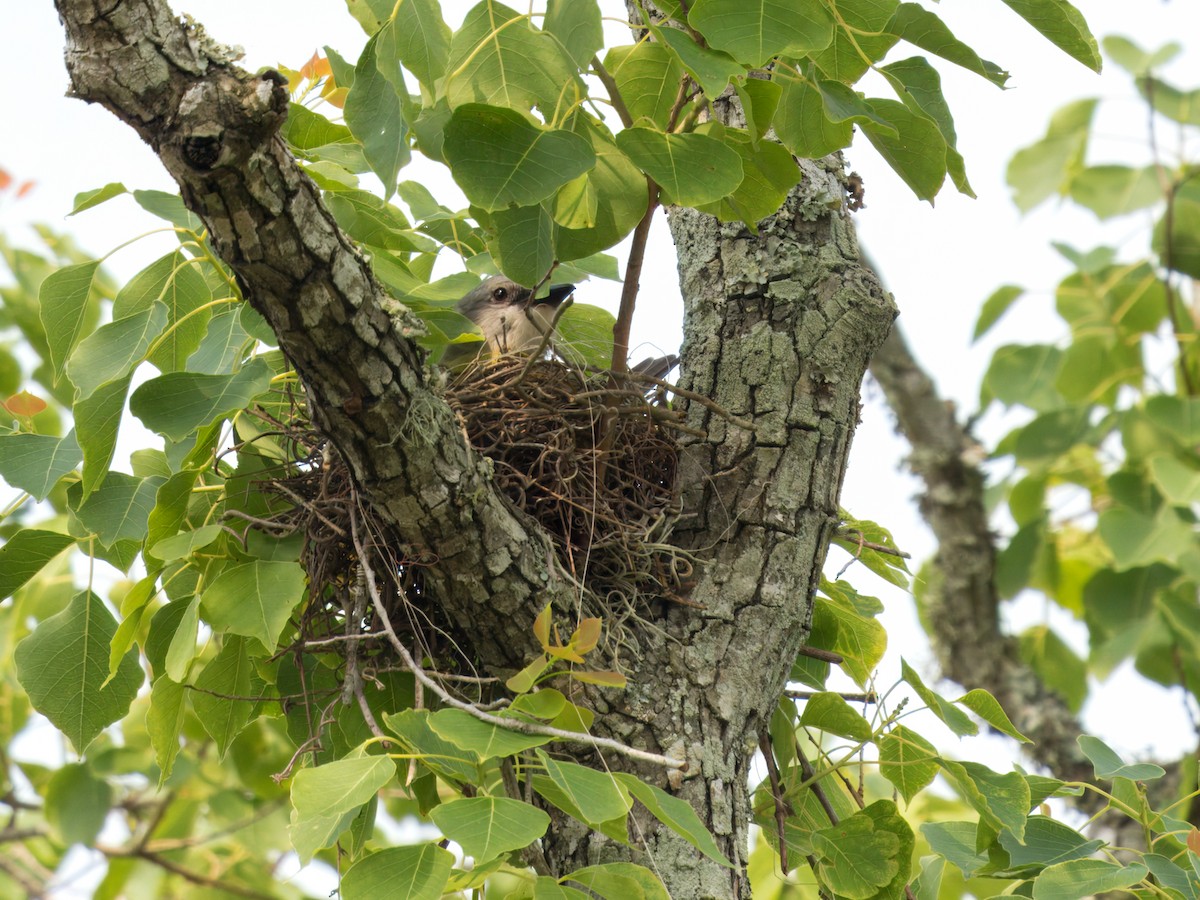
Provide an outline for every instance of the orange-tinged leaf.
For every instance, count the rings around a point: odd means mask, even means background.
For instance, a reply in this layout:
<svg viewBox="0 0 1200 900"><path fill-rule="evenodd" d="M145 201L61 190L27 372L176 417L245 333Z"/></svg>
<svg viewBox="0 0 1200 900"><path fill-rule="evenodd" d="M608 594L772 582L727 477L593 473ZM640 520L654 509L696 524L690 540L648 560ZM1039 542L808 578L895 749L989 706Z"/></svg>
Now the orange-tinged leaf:
<svg viewBox="0 0 1200 900"><path fill-rule="evenodd" d="M551 607L549 603L537 617L533 625L533 633L543 648L549 650L551 615Z"/></svg>
<svg viewBox="0 0 1200 900"><path fill-rule="evenodd" d="M627 686L627 679L619 673L610 671L574 671L570 674L573 679L581 682L616 688L623 688Z"/></svg>
<svg viewBox="0 0 1200 900"><path fill-rule="evenodd" d="M602 623L601 618L586 618L580 622L569 643L579 654L585 654L591 650L597 645L601 633Z"/></svg>
<svg viewBox="0 0 1200 900"><path fill-rule="evenodd" d="M554 645L545 647L546 652L555 659L564 660L581 664L585 662L584 658L577 653L570 645Z"/></svg>
<svg viewBox="0 0 1200 900"><path fill-rule="evenodd" d="M1188 834L1186 841L1188 849L1194 853L1200 854L1200 831L1194 827Z"/></svg>
<svg viewBox="0 0 1200 900"><path fill-rule="evenodd" d="M45 401L27 391L23 391L10 397L3 404L5 409L13 415L20 417L31 417L45 410L47 406Z"/></svg>
<svg viewBox="0 0 1200 900"><path fill-rule="evenodd" d="M337 87L331 79L325 82L321 94L323 99L328 103L340 109L344 107L345 101L349 92L349 88Z"/></svg>
<svg viewBox="0 0 1200 900"><path fill-rule="evenodd" d="M35 186L36 182L32 180L27 180L21 184L17 191L15 196L19 199L28 194Z"/></svg>
<svg viewBox="0 0 1200 900"><path fill-rule="evenodd" d="M13 179L11 175L7 171L0 167L0 190L4 190L12 183Z"/></svg>
<svg viewBox="0 0 1200 900"><path fill-rule="evenodd" d="M315 51L310 58L300 69L300 74L306 78L314 81L322 77L331 75L331 68L328 59L320 56L319 51Z"/></svg>

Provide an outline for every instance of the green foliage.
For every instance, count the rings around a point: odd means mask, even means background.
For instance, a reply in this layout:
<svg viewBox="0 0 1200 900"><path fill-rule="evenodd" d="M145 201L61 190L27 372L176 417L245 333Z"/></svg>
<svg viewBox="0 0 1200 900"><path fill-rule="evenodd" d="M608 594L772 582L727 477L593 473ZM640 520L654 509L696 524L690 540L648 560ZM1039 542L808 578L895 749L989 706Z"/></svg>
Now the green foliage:
<svg viewBox="0 0 1200 900"><path fill-rule="evenodd" d="M357 695L339 644L354 628L340 619L327 646L301 653L308 622L341 607L306 584L298 540L268 528L279 501L263 484L296 462L278 432L300 419L295 376L180 198L114 183L76 197L75 214L126 196L173 227L180 243L121 286L58 235L41 254L0 246L16 284L4 288L1 326L19 333L33 358L0 356L0 388L21 398L0 433L0 478L22 493L0 523L0 738L7 746L38 710L70 740L78 758L55 771L24 763L21 774L42 807L14 814L37 823L29 847L52 869L74 842L94 846L105 823L118 816L139 849L113 855L98 896L181 893L196 873L219 872L221 884L245 894L296 891L273 881L267 862L287 853L340 866L344 897L438 897L510 883L514 898L666 897L657 873L629 862L590 866L552 880L525 866L552 818L529 799L619 843L633 843L629 817L652 817L710 861L733 868L728 851L687 801L628 773L587 768L563 751L595 721L576 686L626 689L624 676L587 665L604 623L583 618L563 641L544 612L534 627L542 651L495 692L504 703L483 716L418 693L411 673L372 668ZM432 352L474 336L452 303L497 269L529 285L562 276L617 277L610 250L658 203L688 205L750 227L775 212L801 176L795 160L847 148L857 126L919 197L932 200L946 180L971 193L940 75L912 46L1002 87L1008 74L954 37L934 11L894 0L666 2L648 40L606 48L594 0L550 0L543 15L482 0L451 30L435 0L349 0L370 40L356 61L333 51L287 74L294 98L284 137L386 289L424 319ZM770 725L770 776L752 789L768 869L806 867L826 894L860 900L936 895L946 861L1053 898L1082 883L1106 890L1154 877L1195 897L1172 836L1142 866L1087 859L1099 845L1032 811L1059 785L952 759L880 701L873 678L887 646L879 602L838 577L821 581L809 644L826 657L798 656L791 675L814 691L802 707L785 697ZM1145 373L1136 342L1158 328L1172 301L1153 269L1104 261L1063 286L1058 301L1082 348L1006 347L989 372L988 397L1056 417L1013 437L1014 453L1029 470L1030 535L1061 534L1040 506L1046 491L1074 478L1110 502L1084 552L1064 539L1053 548L1060 562L1106 561L1077 593L1112 665L1131 652L1148 661L1192 627L1185 590L1199 574L1188 507L1200 493L1199 416L1188 402L1113 406ZM1084 165L1092 107L1071 109L1011 172L1027 207L1058 192L1107 217L1159 204L1149 170ZM977 732L976 719L1022 740L992 696L977 690L951 702L904 665L904 682L957 735ZM910 575L885 528L844 514L836 542L872 573L905 588ZM613 317L577 304L559 322L560 356L578 364L611 366ZM1095 43L1070 3L1008 0L1008 5L1074 58L1096 65ZM900 795L910 816L938 774L955 788L971 821L927 825L920 840L890 797ZM1156 242L1165 265L1191 273L1195 198L1181 188ZM447 166L471 206L454 210L401 173L414 152ZM1092 409L1114 413L1104 426L1137 449L1118 473L1068 454L1104 439ZM429 838L401 847L373 826L413 814L463 849L461 861ZM1163 116L1194 125L1194 96L1148 81L1147 96ZM1022 643L1038 672L1062 671L1067 650L1045 634ZM1100 778L1149 778L1152 773L1087 743ZM128 412L157 436L158 445L115 460ZM730 86L745 108L746 128L711 122L706 108ZM870 699L859 708L829 686L833 661ZM1012 287L988 304L978 335L990 328L1021 291ZM1031 554L1013 554L1014 591L1036 576L1042 574ZM82 556L107 574L79 591L72 567ZM1077 666L1051 684L1078 703L1084 679ZM873 69L893 96L866 96L855 85ZM1120 47L1125 65L1150 69L1161 56ZM1136 609L1113 609L1126 586L1138 588ZM939 859L914 868L918 840ZM433 278L447 255L456 274ZM1077 357L1095 366L1079 383Z"/></svg>

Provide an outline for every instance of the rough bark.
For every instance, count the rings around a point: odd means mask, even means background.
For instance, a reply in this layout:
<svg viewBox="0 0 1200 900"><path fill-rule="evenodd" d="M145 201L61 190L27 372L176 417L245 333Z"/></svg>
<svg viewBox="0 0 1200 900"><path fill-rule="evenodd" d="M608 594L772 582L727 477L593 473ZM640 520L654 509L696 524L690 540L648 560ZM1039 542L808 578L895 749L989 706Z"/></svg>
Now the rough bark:
<svg viewBox="0 0 1200 900"><path fill-rule="evenodd" d="M754 423L754 431L738 428L699 404L685 405L688 423L708 435L685 446L681 474L683 518L675 532L680 546L701 560L691 598L704 607L674 606L626 663L630 688L596 696L596 733L688 761L688 771L668 786L696 808L736 867L732 872L711 862L652 819L635 818L633 852L560 819L542 848L553 871L629 855L656 868L674 897L749 897L744 865L749 815L748 768L759 728L771 713L810 621L812 598L832 527L867 360L890 326L894 307L861 263L845 205L840 160L804 164L804 179L780 212L751 231L685 210L671 213L686 306L683 386L711 397L727 410ZM268 320L304 383L314 420L337 446L374 510L433 564L428 591L475 642L467 649L494 672L517 668L536 652L529 625L550 594L570 609L573 591L542 534L502 500L432 384L413 338L420 323L388 299L275 133L286 111L286 94L274 73L251 76L222 61L221 51L175 20L161 0L56 0L68 34L67 60L76 95L109 108L136 129L161 157L254 306ZM609 757L603 761L664 785L668 776Z"/></svg>

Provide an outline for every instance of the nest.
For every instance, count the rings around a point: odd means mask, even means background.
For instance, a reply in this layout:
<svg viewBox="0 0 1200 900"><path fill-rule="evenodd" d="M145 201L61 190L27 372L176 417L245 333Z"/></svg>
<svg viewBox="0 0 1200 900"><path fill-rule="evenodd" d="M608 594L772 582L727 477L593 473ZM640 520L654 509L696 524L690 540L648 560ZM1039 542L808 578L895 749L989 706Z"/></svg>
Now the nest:
<svg viewBox="0 0 1200 900"><path fill-rule="evenodd" d="M661 391L648 398L640 388L625 386L609 373L587 374L556 361L506 357L494 362L474 364L456 377L446 396L457 413L471 445L493 462L495 483L512 504L536 520L555 541L562 561L575 578L603 597L618 594L627 601L646 602L652 598L673 595L680 579L688 575L664 543L678 512L676 486L678 449L673 433L678 424Z"/></svg>
<svg viewBox="0 0 1200 900"><path fill-rule="evenodd" d="M677 513L677 414L670 409L661 390L649 396L631 381L619 381L609 373L585 373L556 361L506 357L494 362L472 364L453 379L445 394L471 444L493 463L495 484L512 505L534 519L553 539L561 565L584 588L589 614L603 615L621 643L633 640L627 621L655 619L658 601L688 602L678 596L692 573L689 561L666 543ZM440 618L437 604L428 602L424 568L432 562L394 535L357 496L348 467L292 404L291 413L258 411L268 433L282 438L295 462L264 483L280 499L272 518L256 520L255 526L278 534L301 533L304 538L301 561L308 574L311 599L302 613L296 650L338 637L357 650L389 655L373 603L364 598L362 553L370 557L384 611L397 635L445 671L470 665L457 648L451 625Z"/></svg>

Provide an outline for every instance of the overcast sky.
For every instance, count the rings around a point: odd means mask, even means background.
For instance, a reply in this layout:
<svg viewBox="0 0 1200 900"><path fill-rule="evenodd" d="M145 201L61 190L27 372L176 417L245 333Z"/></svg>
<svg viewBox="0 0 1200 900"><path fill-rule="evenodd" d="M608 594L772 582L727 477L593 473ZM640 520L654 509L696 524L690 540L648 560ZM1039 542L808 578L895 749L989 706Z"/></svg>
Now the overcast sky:
<svg viewBox="0 0 1200 900"><path fill-rule="evenodd" d="M846 158L865 179L867 208L855 215L859 231L899 303L906 335L943 390L966 411L974 411L980 376L994 347L1005 342L1053 339L1063 334L1052 314L1052 288L1069 269L1048 243L1061 239L1085 248L1103 241L1120 245L1133 257L1145 251L1146 223L1126 218L1102 234L1090 215L1046 208L1022 219L1009 201L1003 170L1012 151L1041 137L1052 110L1083 95L1105 98L1091 162L1143 160L1147 157L1146 119L1126 76L1115 67L1098 77L1047 43L998 0L947 0L936 8L960 38L1013 73L1007 92L950 65L939 65L977 200L944 191L934 207L917 201L865 141L856 141ZM61 63L62 33L50 2L5 3L4 28L0 30L0 68L6 88L0 101L7 133L0 145L0 166L17 179L35 179L37 188L21 202L0 202L0 233L28 242L27 222L40 221L73 234L93 253L104 254L131 236L158 226L124 197L71 219L64 219L75 194L117 180L132 188L174 189L159 162L131 131L104 111L64 97L67 80ZM336 0L206 0L174 5L178 11L192 13L216 40L245 47L247 69L280 64L297 67L326 43L353 60L366 38ZM917 487L898 467L904 446L892 436L889 415L876 398L864 411L843 502L856 516L884 522L918 558L931 550L930 540L909 502ZM1200 13L1195 0L1078 0L1096 35L1124 34L1145 47L1200 35ZM1152 734L1168 750L1179 750L1193 741L1174 697L1140 688L1137 703L1092 703L1091 725L1124 751L1143 751ZM634 339L669 351L678 339L680 307L670 240L660 223L648 257ZM968 342L979 304L999 284L1017 282L1034 290L988 342L971 349ZM889 594L886 621L892 641L921 669L930 670L915 633L911 603L903 595ZM115 271L127 277L168 246L154 243L122 251L111 261ZM580 289L579 300L615 307L619 286L593 283ZM1200 84L1200 53L1165 73L1184 88ZM1024 602L1013 615L1022 621L1042 618L1041 601ZM473 3L445 0L446 18L455 25ZM898 669L899 651L892 651L880 681L886 686ZM606 13L617 14L620 5L604 0ZM875 589L864 571L860 590ZM420 177L431 184L437 174L424 170Z"/></svg>

